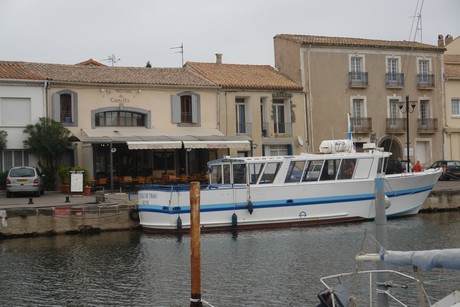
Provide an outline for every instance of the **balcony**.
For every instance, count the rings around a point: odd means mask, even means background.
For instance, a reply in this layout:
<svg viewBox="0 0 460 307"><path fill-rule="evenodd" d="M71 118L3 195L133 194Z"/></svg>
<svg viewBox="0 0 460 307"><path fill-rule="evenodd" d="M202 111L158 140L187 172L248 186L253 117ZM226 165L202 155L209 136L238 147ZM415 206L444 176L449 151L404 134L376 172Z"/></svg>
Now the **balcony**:
<svg viewBox="0 0 460 307"><path fill-rule="evenodd" d="M247 122L245 123L237 123L237 128L236 126L237 131L237 135L241 135L252 136L252 122Z"/></svg>
<svg viewBox="0 0 460 307"><path fill-rule="evenodd" d="M275 122L274 125L274 132L275 136L292 136L292 123L287 123Z"/></svg>
<svg viewBox="0 0 460 307"><path fill-rule="evenodd" d="M349 87L352 88L366 88L368 84L368 73L366 72L349 72Z"/></svg>
<svg viewBox="0 0 460 307"><path fill-rule="evenodd" d="M386 87L389 88L402 88L404 85L404 74L402 73L386 73Z"/></svg>
<svg viewBox="0 0 460 307"><path fill-rule="evenodd" d="M391 134L403 134L405 131L406 122L405 119L401 118L387 118L386 121L386 133Z"/></svg>
<svg viewBox="0 0 460 307"><path fill-rule="evenodd" d="M353 133L358 134L367 134L372 132L372 118L362 117L354 117L349 120L351 120L352 128Z"/></svg>
<svg viewBox="0 0 460 307"><path fill-rule="evenodd" d="M433 134L437 132L438 130L438 122L437 118L420 118L417 120L418 124L418 133L423 134Z"/></svg>
<svg viewBox="0 0 460 307"><path fill-rule="evenodd" d="M420 89L433 89L435 86L435 79L434 74L418 74L417 77L417 88Z"/></svg>

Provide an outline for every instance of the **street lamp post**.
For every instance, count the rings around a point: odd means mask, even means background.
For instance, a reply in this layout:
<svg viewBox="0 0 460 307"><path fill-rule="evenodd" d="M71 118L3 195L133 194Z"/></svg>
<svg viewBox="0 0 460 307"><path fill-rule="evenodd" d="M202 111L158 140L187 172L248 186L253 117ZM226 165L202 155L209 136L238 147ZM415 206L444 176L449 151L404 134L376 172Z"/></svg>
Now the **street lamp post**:
<svg viewBox="0 0 460 307"><path fill-rule="evenodd" d="M409 144L410 146L409 137L409 113L413 113L415 109L416 105L416 101L412 101L410 102L411 104L409 108L409 96L406 96L405 104L405 108L402 101L400 101L399 105L400 111L404 114L406 114L406 138L407 160L408 158L407 165L407 173L411 172L410 171L409 154Z"/></svg>

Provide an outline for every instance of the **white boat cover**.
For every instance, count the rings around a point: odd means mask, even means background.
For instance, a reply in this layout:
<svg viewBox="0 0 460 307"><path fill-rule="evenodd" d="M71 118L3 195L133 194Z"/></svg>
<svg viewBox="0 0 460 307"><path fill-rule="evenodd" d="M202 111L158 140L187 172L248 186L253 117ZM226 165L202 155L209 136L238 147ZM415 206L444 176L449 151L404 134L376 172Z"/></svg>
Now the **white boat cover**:
<svg viewBox="0 0 460 307"><path fill-rule="evenodd" d="M384 261L384 263L393 266L416 266L421 269L426 270L430 270L434 268L439 268L460 270L460 248L455 249L426 250L420 251L390 251L382 249L380 252L380 259Z"/></svg>

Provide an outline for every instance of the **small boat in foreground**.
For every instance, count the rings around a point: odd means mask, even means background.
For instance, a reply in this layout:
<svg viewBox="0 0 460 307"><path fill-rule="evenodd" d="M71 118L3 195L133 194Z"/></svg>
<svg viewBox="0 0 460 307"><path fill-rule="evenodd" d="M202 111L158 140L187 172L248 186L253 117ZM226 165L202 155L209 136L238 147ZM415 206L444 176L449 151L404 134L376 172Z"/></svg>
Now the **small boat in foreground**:
<svg viewBox="0 0 460 307"><path fill-rule="evenodd" d="M417 173L385 174L385 168L391 153L369 146L364 152L356 153L350 140L331 140L322 142L319 154L306 154L287 156L240 157L236 158L227 157L208 162L209 184L200 189L200 221L202 230L214 230L230 228L246 229L336 223L375 219L375 178L384 176L386 197L392 202L386 210L386 216L393 217L417 214L442 172L442 169L430 169ZM140 223L144 231L149 232L187 231L190 227L190 192L188 186L148 186L138 191L138 207Z"/></svg>

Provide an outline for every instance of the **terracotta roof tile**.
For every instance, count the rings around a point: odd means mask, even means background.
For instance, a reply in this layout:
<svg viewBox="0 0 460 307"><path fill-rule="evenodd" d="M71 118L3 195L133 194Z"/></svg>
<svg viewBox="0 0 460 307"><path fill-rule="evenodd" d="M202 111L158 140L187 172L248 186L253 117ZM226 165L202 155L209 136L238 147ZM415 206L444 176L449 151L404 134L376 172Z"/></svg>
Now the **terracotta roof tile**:
<svg viewBox="0 0 460 307"><path fill-rule="evenodd" d="M446 80L460 80L460 62L459 64L452 65L454 64L445 64L444 71L444 75Z"/></svg>
<svg viewBox="0 0 460 307"><path fill-rule="evenodd" d="M447 64L460 64L460 55L453 55L445 54L444 57L444 63Z"/></svg>
<svg viewBox="0 0 460 307"><path fill-rule="evenodd" d="M46 77L41 74L29 71L28 69L24 67L24 62L18 62L0 61L0 79L5 79L28 80L46 80Z"/></svg>
<svg viewBox="0 0 460 307"><path fill-rule="evenodd" d="M70 65L41 63L21 62L4 62L0 61L0 78L23 79L39 79L60 82L90 83L95 84L99 83L106 84L130 84L149 85L172 86L216 87L216 85L186 68L150 68L128 67L116 67L89 65Z"/></svg>
<svg viewBox="0 0 460 307"><path fill-rule="evenodd" d="M187 62L186 66L194 69L204 77L213 82L226 89L260 90L279 90L302 91L302 86L279 73L272 67L268 65L254 65L210 63L194 62Z"/></svg>
<svg viewBox="0 0 460 307"><path fill-rule="evenodd" d="M306 35L278 34L274 37L276 38L285 39L304 45L320 46L341 47L366 48L393 49L418 50L433 51L438 52L442 52L446 49L437 46L420 43L412 41L393 41L357 38L339 37L316 36Z"/></svg>

